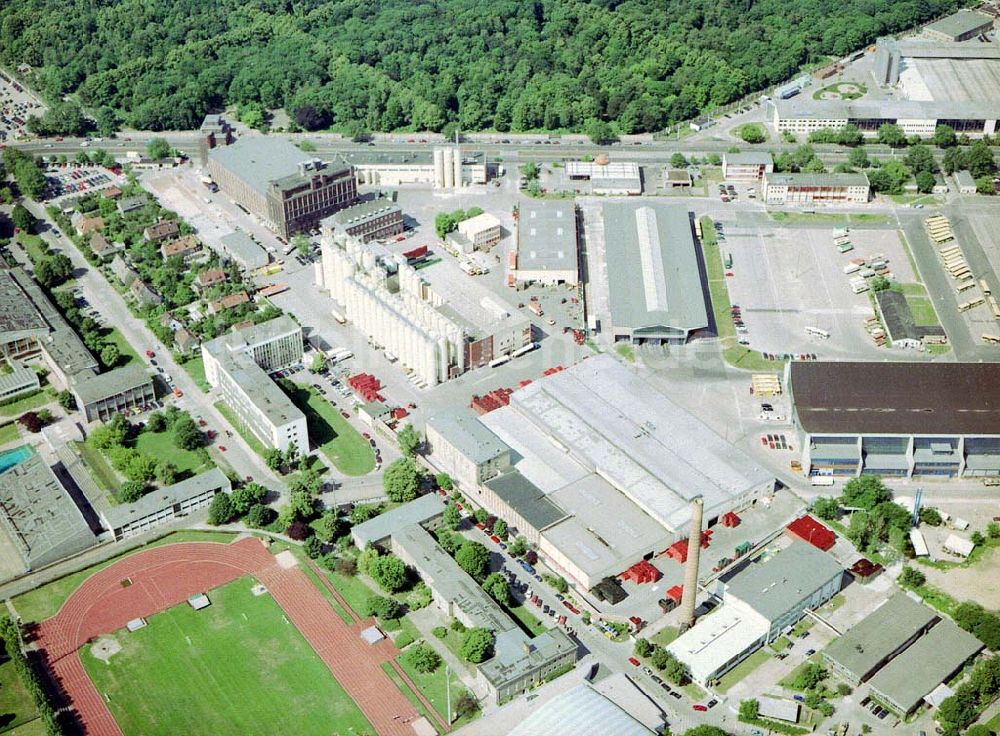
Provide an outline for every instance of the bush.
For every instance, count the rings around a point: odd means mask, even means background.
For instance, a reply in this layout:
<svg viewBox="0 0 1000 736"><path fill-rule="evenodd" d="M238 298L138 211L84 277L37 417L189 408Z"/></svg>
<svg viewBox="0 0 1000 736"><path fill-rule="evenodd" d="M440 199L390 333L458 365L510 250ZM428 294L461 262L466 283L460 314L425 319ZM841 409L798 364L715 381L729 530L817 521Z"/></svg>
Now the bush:
<svg viewBox="0 0 1000 736"><path fill-rule="evenodd" d="M421 643L408 650L403 656L408 663L419 672L426 674L434 672L440 665L442 660L439 654L427 644Z"/></svg>
<svg viewBox="0 0 1000 736"><path fill-rule="evenodd" d="M334 566L334 571L346 577L354 577L357 573L357 561L351 558L338 558Z"/></svg>
<svg viewBox="0 0 1000 736"><path fill-rule="evenodd" d="M491 657L493 648L493 634L486 628L474 627L464 632L459 649L459 653L462 658L469 662L478 664Z"/></svg>
<svg viewBox="0 0 1000 736"><path fill-rule="evenodd" d="M212 525L220 525L228 523L234 517L234 513L231 501L228 494L223 492L215 495L209 507L208 519L208 523Z"/></svg>
<svg viewBox="0 0 1000 736"><path fill-rule="evenodd" d="M309 558L315 560L322 556L324 546L322 541L315 536L310 536L305 542L303 547L305 552Z"/></svg>
<svg viewBox="0 0 1000 736"><path fill-rule="evenodd" d="M924 573L914 568L908 566L904 566L899 577L899 584L904 587L912 588L916 588L925 584L926 580Z"/></svg>
<svg viewBox="0 0 1000 736"><path fill-rule="evenodd" d="M123 503L131 503L140 499L145 494L145 484L139 481L133 481L129 480L122 483L117 495L118 500Z"/></svg>
<svg viewBox="0 0 1000 736"><path fill-rule="evenodd" d="M303 541L312 535L312 528L307 524L300 520L293 520L288 526L285 532L288 537L296 541Z"/></svg>
<svg viewBox="0 0 1000 736"><path fill-rule="evenodd" d="M437 626L432 629L432 632L435 637L442 639L446 638L448 634L448 629L443 626Z"/></svg>
<svg viewBox="0 0 1000 736"><path fill-rule="evenodd" d="M391 555L385 555L370 561L368 565L367 573L384 591L394 592L403 588L406 582L406 567L404 562L400 559Z"/></svg>
<svg viewBox="0 0 1000 736"><path fill-rule="evenodd" d="M403 614L403 609L397 601L391 598L381 596L373 595L368 598L366 605L366 615L370 616L374 616L382 620L394 620L400 618Z"/></svg>
<svg viewBox="0 0 1000 736"><path fill-rule="evenodd" d="M250 507L246 515L246 521L247 525L253 528L262 529L266 527L274 521L277 516L277 512L273 509L267 506L258 503Z"/></svg>
<svg viewBox="0 0 1000 736"><path fill-rule="evenodd" d="M761 125L754 123L747 123L740 127L738 133L740 138L746 142L752 144L763 143L766 139L766 133L764 129Z"/></svg>

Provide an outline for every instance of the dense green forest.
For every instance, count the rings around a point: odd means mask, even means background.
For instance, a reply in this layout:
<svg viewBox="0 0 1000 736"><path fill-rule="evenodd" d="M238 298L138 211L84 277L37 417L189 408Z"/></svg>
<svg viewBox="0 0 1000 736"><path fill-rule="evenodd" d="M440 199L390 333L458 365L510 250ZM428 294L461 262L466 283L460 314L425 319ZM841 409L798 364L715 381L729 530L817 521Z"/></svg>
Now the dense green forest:
<svg viewBox="0 0 1000 736"><path fill-rule="evenodd" d="M957 0L488 0L5 0L0 8L0 60L10 67L25 61L37 69L35 84L53 100L75 91L106 130L117 124L152 130L196 127L205 111L228 104L286 110L304 128L439 129L452 121L466 130L574 129L593 119L612 121L622 133L652 131L790 77L802 64L857 49L882 34L899 31L955 8Z"/></svg>

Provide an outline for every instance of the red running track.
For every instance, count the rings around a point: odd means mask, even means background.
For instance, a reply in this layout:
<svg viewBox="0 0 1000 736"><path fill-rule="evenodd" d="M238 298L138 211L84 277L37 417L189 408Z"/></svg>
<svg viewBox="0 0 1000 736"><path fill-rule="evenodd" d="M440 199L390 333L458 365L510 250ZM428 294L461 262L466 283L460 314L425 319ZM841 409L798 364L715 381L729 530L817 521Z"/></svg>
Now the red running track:
<svg viewBox="0 0 1000 736"><path fill-rule="evenodd" d="M229 545L209 542L185 543L157 547L134 554L92 575L69 597L58 613L38 626L37 643L53 676L64 690L86 733L96 736L121 736L122 732L83 667L78 650L91 639L122 629L130 619L152 615L184 602L192 595L207 591L248 574L263 584L381 736L413 736L409 722L418 716L414 708L379 666L396 652L393 647L370 647L358 637L363 624L347 626L305 574L297 568L283 569L257 538L244 538Z"/></svg>

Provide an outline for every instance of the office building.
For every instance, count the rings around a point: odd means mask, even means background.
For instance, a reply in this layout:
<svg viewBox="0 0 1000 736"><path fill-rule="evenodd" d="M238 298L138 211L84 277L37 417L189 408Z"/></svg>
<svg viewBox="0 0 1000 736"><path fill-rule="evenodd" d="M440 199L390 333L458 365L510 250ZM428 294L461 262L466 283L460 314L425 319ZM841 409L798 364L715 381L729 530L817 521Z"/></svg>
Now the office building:
<svg viewBox="0 0 1000 736"><path fill-rule="evenodd" d="M1000 476L1000 400L994 387L1000 384L1000 365L992 363L950 363L792 362L786 382L792 395L795 419L804 434L802 464L809 475L855 476L864 473L901 477L973 477Z"/></svg>
<svg viewBox="0 0 1000 736"><path fill-rule="evenodd" d="M801 205L855 203L867 203L870 198L870 186L867 176L862 173L851 174L847 173L819 174L797 173L770 173L763 176L763 201L768 204L786 204Z"/></svg>
<svg viewBox="0 0 1000 736"><path fill-rule="evenodd" d="M666 344L683 344L709 324L706 296L702 281L700 260L692 228L691 216L685 207L656 204L637 206L630 203L616 202L603 205L605 257L610 309L609 324L602 325L602 331L611 333L615 342Z"/></svg>
<svg viewBox="0 0 1000 736"><path fill-rule="evenodd" d="M208 506L217 493L230 493L232 488L230 480L218 467L186 479L172 485L149 492L135 502L104 506L101 511L102 524L111 533L114 540L119 541L148 532L159 526Z"/></svg>
<svg viewBox="0 0 1000 736"><path fill-rule="evenodd" d="M435 464L444 470L460 488L474 488L510 468L510 448L480 422L471 412L464 410L437 412L427 420L425 428L427 449L434 455Z"/></svg>
<svg viewBox="0 0 1000 736"><path fill-rule="evenodd" d="M283 238L315 228L322 219L348 206L357 199L357 186L353 170L349 165L330 165L302 151L284 138L250 137L242 138L227 146L214 148L208 152L208 170L212 178L225 193Z"/></svg>
<svg viewBox="0 0 1000 736"><path fill-rule="evenodd" d="M12 361L7 361L5 372L0 372L0 404L10 402L19 397L37 393L41 390L41 386L38 373L34 370Z"/></svg>
<svg viewBox="0 0 1000 736"><path fill-rule="evenodd" d="M351 527L351 538L357 548L362 550L373 544L384 549L389 549L389 540L396 531L410 525L417 524L426 527L433 527L443 514L446 504L436 493L429 493L384 512L366 521Z"/></svg>
<svg viewBox="0 0 1000 736"><path fill-rule="evenodd" d="M27 457L0 473L0 547L5 553L0 560L0 576L7 578L37 569L78 553L96 544L96 538L73 499L41 457L32 451Z"/></svg>
<svg viewBox="0 0 1000 736"><path fill-rule="evenodd" d="M525 199L519 205L515 248L511 255L510 272L516 285L521 286L535 283L545 285L569 284L574 285L579 284L579 260L576 209L572 201Z"/></svg>
<svg viewBox="0 0 1000 736"><path fill-rule="evenodd" d="M127 413L135 409L143 409L155 400L155 391L152 378L143 364L133 362L128 365L96 375L88 370L71 376L69 383L69 388L73 395L78 409L82 414L86 421L106 421L116 414Z"/></svg>
<svg viewBox="0 0 1000 736"><path fill-rule="evenodd" d="M458 423L433 419L429 422L430 461L438 465L437 448L442 448L441 468L463 477L462 490L473 500L507 522L536 546L549 564L587 590L653 554L659 554L688 533L691 500L700 494L705 501L705 517L711 527L724 512L743 509L773 491L775 478L649 384L609 356L601 354L514 391L508 405L477 418L500 442Z"/></svg>
<svg viewBox="0 0 1000 736"><path fill-rule="evenodd" d="M703 685L713 683L763 645L774 641L802 618L806 611L820 606L839 592L843 581L843 568L833 557L804 542L794 540L791 545L769 557L762 557L723 584L723 604L720 610L703 619L668 645L667 649L686 665L693 680Z"/></svg>
<svg viewBox="0 0 1000 736"><path fill-rule="evenodd" d="M206 166L208 159L208 152L217 147L231 144L235 139L232 127L222 114L208 114L204 119L199 130L199 147L200 163L202 167Z"/></svg>
<svg viewBox="0 0 1000 736"><path fill-rule="evenodd" d="M971 10L963 9L931 23L924 27L923 35L935 41L948 42L960 42L969 40L988 33L993 30L994 22L992 17L983 13Z"/></svg>
<svg viewBox="0 0 1000 736"><path fill-rule="evenodd" d="M531 324L511 305L465 275L449 260L418 271L403 255L390 253L387 249L333 232L325 227L321 242L322 262L317 268L317 278L320 288L327 290L335 302L333 309L350 321L393 360L397 359L419 384L435 385L504 357L511 356L531 346Z"/></svg>
<svg viewBox="0 0 1000 736"><path fill-rule="evenodd" d="M466 242L470 244L471 248L467 252L476 250L487 251L502 240L502 228L499 219L491 213L484 212L462 221L457 225L457 234Z"/></svg>
<svg viewBox="0 0 1000 736"><path fill-rule="evenodd" d="M771 154L766 152L744 152L742 153L727 153L723 154L722 166L723 178L728 181L739 182L758 182L762 180L765 174L771 174L774 170L773 160Z"/></svg>
<svg viewBox="0 0 1000 736"><path fill-rule="evenodd" d="M286 315L272 320L224 335L201 346L206 378L210 385L219 388L223 399L241 428L247 429L267 446L285 451L292 443L305 454L310 448L305 416L268 375L303 360L303 341L301 327Z"/></svg>
<svg viewBox="0 0 1000 736"><path fill-rule="evenodd" d="M362 242L393 237L402 233L404 229L402 211L396 203L386 199L375 199L362 202L344 209L331 216L328 228L344 235L359 238Z"/></svg>

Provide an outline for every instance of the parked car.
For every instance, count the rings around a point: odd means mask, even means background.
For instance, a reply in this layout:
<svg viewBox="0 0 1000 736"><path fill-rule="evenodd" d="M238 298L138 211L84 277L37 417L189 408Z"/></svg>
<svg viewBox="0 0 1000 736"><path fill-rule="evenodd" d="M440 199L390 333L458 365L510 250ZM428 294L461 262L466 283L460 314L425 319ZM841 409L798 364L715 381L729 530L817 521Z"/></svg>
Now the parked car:
<svg viewBox="0 0 1000 736"><path fill-rule="evenodd" d="M637 667L640 666L640 662L637 658L633 657L629 657L628 660L632 665Z"/></svg>

